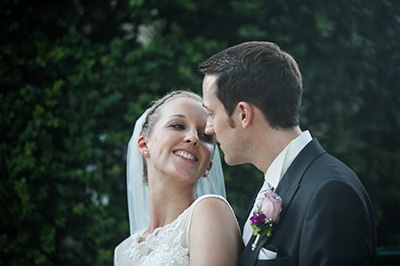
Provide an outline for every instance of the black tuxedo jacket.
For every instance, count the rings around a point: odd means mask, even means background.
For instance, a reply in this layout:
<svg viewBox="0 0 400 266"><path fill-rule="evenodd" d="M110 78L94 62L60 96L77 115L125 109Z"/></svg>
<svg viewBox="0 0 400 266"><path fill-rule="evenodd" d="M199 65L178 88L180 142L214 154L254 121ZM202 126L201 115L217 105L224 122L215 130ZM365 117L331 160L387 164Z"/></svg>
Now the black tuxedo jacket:
<svg viewBox="0 0 400 266"><path fill-rule="evenodd" d="M286 172L275 191L283 200L281 217L270 237L263 237L259 240L256 250L252 251L251 246L255 239L254 235L245 247L241 260L241 265L298 265L311 266L332 265L336 266L347 265L375 265L376 249L376 234L371 202L365 190L355 173L344 164L329 154L322 148L317 140L313 139L299 154ZM273 260L258 260L258 253L262 247L277 252L277 258Z"/></svg>

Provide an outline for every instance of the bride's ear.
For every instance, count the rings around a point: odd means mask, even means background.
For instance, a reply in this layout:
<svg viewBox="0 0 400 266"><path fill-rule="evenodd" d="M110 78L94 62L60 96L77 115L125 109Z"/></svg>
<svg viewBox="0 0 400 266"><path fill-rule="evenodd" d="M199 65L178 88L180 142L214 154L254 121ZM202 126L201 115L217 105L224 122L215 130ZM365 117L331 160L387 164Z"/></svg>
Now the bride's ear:
<svg viewBox="0 0 400 266"><path fill-rule="evenodd" d="M251 105L246 102L242 101L243 102L239 102L237 106L239 111L241 127L245 129L246 128L251 124L253 117L253 109Z"/></svg>
<svg viewBox="0 0 400 266"><path fill-rule="evenodd" d="M137 146L138 151L145 157L149 157L149 149L147 144L147 140L144 136L140 136L138 139Z"/></svg>
<svg viewBox="0 0 400 266"><path fill-rule="evenodd" d="M213 164L211 160L209 163L209 165L207 169L209 172L211 169Z"/></svg>
<svg viewBox="0 0 400 266"><path fill-rule="evenodd" d="M208 173L209 173L211 169L213 164L211 160L209 163L209 165L206 170L206 173L202 176L204 177L208 177Z"/></svg>

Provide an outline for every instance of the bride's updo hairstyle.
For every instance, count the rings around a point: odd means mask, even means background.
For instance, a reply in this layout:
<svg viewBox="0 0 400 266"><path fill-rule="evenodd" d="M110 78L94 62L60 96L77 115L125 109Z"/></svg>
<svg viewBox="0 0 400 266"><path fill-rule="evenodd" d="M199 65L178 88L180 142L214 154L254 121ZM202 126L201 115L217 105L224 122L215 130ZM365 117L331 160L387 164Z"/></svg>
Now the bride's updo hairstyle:
<svg viewBox="0 0 400 266"><path fill-rule="evenodd" d="M198 95L192 92L178 90L167 94L159 100L155 101L150 109L144 122L141 130L140 135L148 138L150 137L155 125L159 120L160 115L162 107L169 102L175 99L182 98L189 98L202 103L202 98ZM143 183L147 185L148 179L147 163L146 160L143 156Z"/></svg>

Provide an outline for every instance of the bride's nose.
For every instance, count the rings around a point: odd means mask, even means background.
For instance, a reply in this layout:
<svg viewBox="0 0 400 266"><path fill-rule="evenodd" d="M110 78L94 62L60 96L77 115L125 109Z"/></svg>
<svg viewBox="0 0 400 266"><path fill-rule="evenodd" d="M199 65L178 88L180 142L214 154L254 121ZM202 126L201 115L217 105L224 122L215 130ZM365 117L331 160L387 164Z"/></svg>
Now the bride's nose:
<svg viewBox="0 0 400 266"><path fill-rule="evenodd" d="M190 143L195 146L198 146L198 137L197 130L193 129L191 130L189 130L186 135L184 139L184 142L189 143Z"/></svg>

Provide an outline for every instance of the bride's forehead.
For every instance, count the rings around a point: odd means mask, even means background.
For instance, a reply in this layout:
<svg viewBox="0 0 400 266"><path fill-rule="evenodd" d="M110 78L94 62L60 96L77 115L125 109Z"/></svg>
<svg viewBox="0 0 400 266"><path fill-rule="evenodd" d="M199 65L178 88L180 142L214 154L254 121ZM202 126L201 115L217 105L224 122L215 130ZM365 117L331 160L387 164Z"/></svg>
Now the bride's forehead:
<svg viewBox="0 0 400 266"><path fill-rule="evenodd" d="M161 116L166 117L173 115L181 115L188 116L201 119L201 120L206 119L207 113L203 106L201 102L190 98L179 98L172 100L164 105L161 111Z"/></svg>

